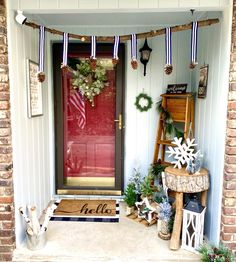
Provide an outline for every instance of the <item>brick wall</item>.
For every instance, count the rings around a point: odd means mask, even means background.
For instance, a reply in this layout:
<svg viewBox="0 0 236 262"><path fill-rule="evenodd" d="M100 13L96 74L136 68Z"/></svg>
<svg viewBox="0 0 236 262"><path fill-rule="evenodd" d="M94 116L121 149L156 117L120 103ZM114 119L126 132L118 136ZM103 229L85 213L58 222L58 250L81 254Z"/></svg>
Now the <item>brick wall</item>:
<svg viewBox="0 0 236 262"><path fill-rule="evenodd" d="M11 167L12 161L11 129L10 108L10 98L8 68L8 54L7 39L6 16L6 8L4 0L0 0L0 261L12 261L12 252L15 246L14 219L13 191L13 184Z"/></svg>
<svg viewBox="0 0 236 262"><path fill-rule="evenodd" d="M222 242L232 249L236 251L236 0L234 0L233 16L232 33L232 37L231 56L230 63L229 86L228 109L227 122L226 141L225 158L224 178L223 191L222 207L221 230L221 238Z"/></svg>

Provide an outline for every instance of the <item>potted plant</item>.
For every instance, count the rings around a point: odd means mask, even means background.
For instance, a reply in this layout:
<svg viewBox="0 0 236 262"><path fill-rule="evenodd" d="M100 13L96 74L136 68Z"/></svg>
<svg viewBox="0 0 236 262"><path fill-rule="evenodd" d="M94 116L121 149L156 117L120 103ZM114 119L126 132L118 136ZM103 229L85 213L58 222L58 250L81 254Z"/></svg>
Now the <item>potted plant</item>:
<svg viewBox="0 0 236 262"><path fill-rule="evenodd" d="M129 215L133 213L134 212L134 208L136 200L136 198L135 185L133 183L129 183L127 186L127 187L124 193L124 201L125 201L127 205L126 210L126 215Z"/></svg>
<svg viewBox="0 0 236 262"><path fill-rule="evenodd" d="M166 240L170 239L169 225L169 221L172 213L172 208L169 202L167 201L165 201L159 204L160 209L159 213L160 227L160 231L158 232L158 236L162 239Z"/></svg>
<svg viewBox="0 0 236 262"><path fill-rule="evenodd" d="M148 174L144 179L141 185L141 193L142 195L141 196L143 200L146 196L149 200L153 200L153 194L155 190L153 186L152 187L153 176L150 174Z"/></svg>
<svg viewBox="0 0 236 262"><path fill-rule="evenodd" d="M134 167L133 172L129 180L129 183L133 184L135 187L136 196L136 200L138 203L141 199L141 185L143 181L143 177L142 176L139 168L135 168Z"/></svg>
<svg viewBox="0 0 236 262"><path fill-rule="evenodd" d="M206 262L231 262L235 261L235 256L234 256L232 251L222 244L222 243L217 247L208 243L206 243L202 245L198 251L200 252L201 256L201 261Z"/></svg>

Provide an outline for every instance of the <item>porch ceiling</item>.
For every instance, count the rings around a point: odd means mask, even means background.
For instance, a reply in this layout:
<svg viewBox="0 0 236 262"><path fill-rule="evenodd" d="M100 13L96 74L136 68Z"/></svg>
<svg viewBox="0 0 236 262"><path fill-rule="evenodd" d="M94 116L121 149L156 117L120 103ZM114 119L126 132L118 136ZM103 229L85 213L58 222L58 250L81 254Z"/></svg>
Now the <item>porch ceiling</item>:
<svg viewBox="0 0 236 262"><path fill-rule="evenodd" d="M45 25L50 26L108 26L128 26L132 25L139 26L156 26L173 25L189 23L194 19L199 20L211 18L215 18L220 16L220 11L205 12L207 11L199 11L194 13L193 17L190 12L142 12L138 13L136 12L108 13L78 13L48 14L34 14L37 18L41 20Z"/></svg>

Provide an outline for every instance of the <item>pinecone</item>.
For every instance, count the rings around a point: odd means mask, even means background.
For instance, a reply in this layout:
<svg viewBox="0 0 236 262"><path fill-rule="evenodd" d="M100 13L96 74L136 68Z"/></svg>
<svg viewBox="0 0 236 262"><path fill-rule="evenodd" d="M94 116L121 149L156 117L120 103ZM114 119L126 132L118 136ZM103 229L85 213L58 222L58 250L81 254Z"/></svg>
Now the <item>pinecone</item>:
<svg viewBox="0 0 236 262"><path fill-rule="evenodd" d="M132 59L131 64L132 67L135 71L138 67L138 63L136 59Z"/></svg>
<svg viewBox="0 0 236 262"><path fill-rule="evenodd" d="M66 74L67 71L69 71L69 67L67 65L63 65L62 63L61 67L62 73L65 74Z"/></svg>
<svg viewBox="0 0 236 262"><path fill-rule="evenodd" d="M38 81L42 83L43 82L45 81L45 73L44 72L39 72L38 75L37 73Z"/></svg>
<svg viewBox="0 0 236 262"><path fill-rule="evenodd" d="M196 63L192 62L189 67L191 68L189 69L194 69L198 63L194 62Z"/></svg>
<svg viewBox="0 0 236 262"><path fill-rule="evenodd" d="M115 67L119 62L119 58L113 58L112 61L112 63Z"/></svg>
<svg viewBox="0 0 236 262"><path fill-rule="evenodd" d="M173 70L173 66L168 64L166 66L165 64L164 70L167 75L170 75L171 74Z"/></svg>
<svg viewBox="0 0 236 262"><path fill-rule="evenodd" d="M92 57L90 57L90 66L92 70L95 70L96 69L97 59Z"/></svg>

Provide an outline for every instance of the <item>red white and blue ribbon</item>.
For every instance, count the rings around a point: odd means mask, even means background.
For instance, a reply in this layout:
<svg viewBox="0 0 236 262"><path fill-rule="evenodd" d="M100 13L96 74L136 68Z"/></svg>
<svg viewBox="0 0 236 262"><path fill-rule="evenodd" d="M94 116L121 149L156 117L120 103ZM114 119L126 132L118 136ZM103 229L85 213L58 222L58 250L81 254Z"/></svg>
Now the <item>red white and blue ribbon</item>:
<svg viewBox="0 0 236 262"><path fill-rule="evenodd" d="M114 40L113 53L113 59L115 60L119 60L118 53L119 45L120 41L120 37L118 36L114 36Z"/></svg>
<svg viewBox="0 0 236 262"><path fill-rule="evenodd" d="M41 25L39 29L39 71L38 75L44 75L44 68L45 52L45 27ZM41 82L45 81L44 80L45 79L40 79L43 81L39 81Z"/></svg>
<svg viewBox="0 0 236 262"><path fill-rule="evenodd" d="M165 44L166 60L166 65L172 65L172 34L170 26L169 28L168 26L165 30Z"/></svg>
<svg viewBox="0 0 236 262"><path fill-rule="evenodd" d="M132 34L131 37L131 64L133 69L137 69L138 64L137 63L137 38L136 34Z"/></svg>
<svg viewBox="0 0 236 262"><path fill-rule="evenodd" d="M136 34L132 34L131 37L131 59L133 60L137 60L137 39Z"/></svg>
<svg viewBox="0 0 236 262"><path fill-rule="evenodd" d="M91 36L91 54L90 58L92 59L96 59L96 36Z"/></svg>
<svg viewBox="0 0 236 262"><path fill-rule="evenodd" d="M197 46L198 30L198 22L192 22L191 39L191 66L194 68L197 63Z"/></svg>
<svg viewBox="0 0 236 262"><path fill-rule="evenodd" d="M69 34L64 32L63 35L63 58L62 67L66 67L68 62L68 46L69 38Z"/></svg>

